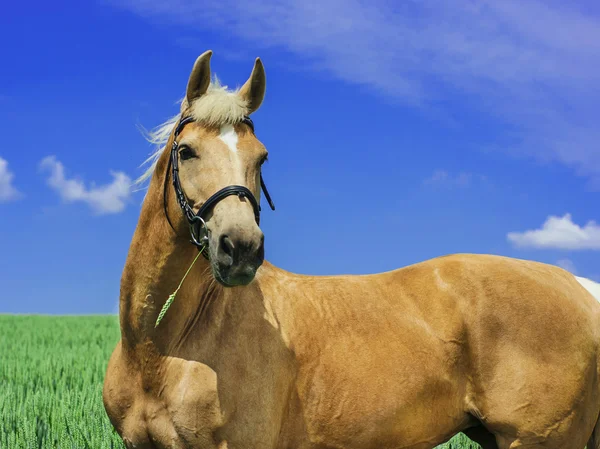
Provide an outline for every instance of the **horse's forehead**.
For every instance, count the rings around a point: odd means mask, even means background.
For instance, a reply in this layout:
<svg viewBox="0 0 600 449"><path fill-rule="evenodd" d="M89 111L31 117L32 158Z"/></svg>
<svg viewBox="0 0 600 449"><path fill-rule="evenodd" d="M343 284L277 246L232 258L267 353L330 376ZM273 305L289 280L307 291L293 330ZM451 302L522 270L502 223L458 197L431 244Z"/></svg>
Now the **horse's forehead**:
<svg viewBox="0 0 600 449"><path fill-rule="evenodd" d="M264 146L256 137L252 132L248 130L246 125L242 124L226 124L228 123L217 126L205 127L199 125L192 128L182 136L181 142L190 141L206 147L216 147L236 153L241 154L251 154L257 151L264 151Z"/></svg>

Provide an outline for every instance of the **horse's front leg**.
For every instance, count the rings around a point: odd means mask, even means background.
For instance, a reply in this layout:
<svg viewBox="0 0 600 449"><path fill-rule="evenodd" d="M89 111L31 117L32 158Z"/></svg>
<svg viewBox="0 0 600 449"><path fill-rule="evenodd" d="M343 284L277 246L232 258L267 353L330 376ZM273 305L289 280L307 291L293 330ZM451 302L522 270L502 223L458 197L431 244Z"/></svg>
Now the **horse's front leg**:
<svg viewBox="0 0 600 449"><path fill-rule="evenodd" d="M223 425L223 421L217 387L217 375L210 367L199 362L170 357L166 357L160 366L156 381L148 393L149 397L147 409L147 422L149 434L158 448L191 449L227 449L227 442L219 439L216 435L218 429Z"/></svg>

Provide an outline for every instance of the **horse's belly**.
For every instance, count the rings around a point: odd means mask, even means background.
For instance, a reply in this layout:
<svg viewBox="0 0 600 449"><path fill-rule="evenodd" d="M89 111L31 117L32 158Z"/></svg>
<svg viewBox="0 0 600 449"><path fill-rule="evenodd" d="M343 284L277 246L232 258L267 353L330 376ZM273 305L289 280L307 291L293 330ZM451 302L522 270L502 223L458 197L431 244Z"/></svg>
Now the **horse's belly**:
<svg viewBox="0 0 600 449"><path fill-rule="evenodd" d="M312 363L305 363L300 371L298 388L309 439L315 446L355 448L395 448L400 447L427 448L443 441L461 428L469 418L463 411L464 390L457 372L458 349L453 343L444 343L432 338L421 338L418 345L408 345L404 342L388 340L375 345L365 345L355 342L339 342L313 359Z"/></svg>

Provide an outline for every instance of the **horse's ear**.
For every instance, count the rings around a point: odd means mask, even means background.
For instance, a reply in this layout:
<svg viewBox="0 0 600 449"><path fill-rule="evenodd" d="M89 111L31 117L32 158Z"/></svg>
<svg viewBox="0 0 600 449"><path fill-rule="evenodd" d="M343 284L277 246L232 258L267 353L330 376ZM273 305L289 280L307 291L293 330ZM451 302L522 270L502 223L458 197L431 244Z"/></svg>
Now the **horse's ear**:
<svg viewBox="0 0 600 449"><path fill-rule="evenodd" d="M197 59L194 65L188 81L186 95L187 105L191 105L194 100L205 94L210 84L211 73L210 66L210 61L212 54L212 50L208 50L200 56Z"/></svg>
<svg viewBox="0 0 600 449"><path fill-rule="evenodd" d="M250 77L242 87L239 92L239 96L246 101L248 108L248 114L255 112L260 106L264 98L266 87L266 79L264 67L259 57L256 60Z"/></svg>

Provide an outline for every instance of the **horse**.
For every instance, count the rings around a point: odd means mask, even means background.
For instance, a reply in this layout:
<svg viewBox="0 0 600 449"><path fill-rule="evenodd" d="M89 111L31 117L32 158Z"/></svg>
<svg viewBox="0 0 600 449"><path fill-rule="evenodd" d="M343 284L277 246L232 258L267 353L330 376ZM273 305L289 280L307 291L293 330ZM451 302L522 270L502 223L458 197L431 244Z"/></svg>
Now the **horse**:
<svg viewBox="0 0 600 449"><path fill-rule="evenodd" d="M261 187L268 194L260 171L268 151L258 139L250 116L262 105L267 82L262 61L257 57L248 80L234 91L211 77L211 50L198 57L192 69L179 113L149 136L159 145L143 178L150 180L121 278L119 314L121 337L108 362L103 389L103 402L108 417L128 448L217 449L429 449L462 432L486 449L533 448L600 449L599 392L600 285L548 264L486 254L451 254L383 273L364 275L310 276L288 272L264 260L264 236L259 226ZM173 291L178 293L165 314L161 312Z"/></svg>

